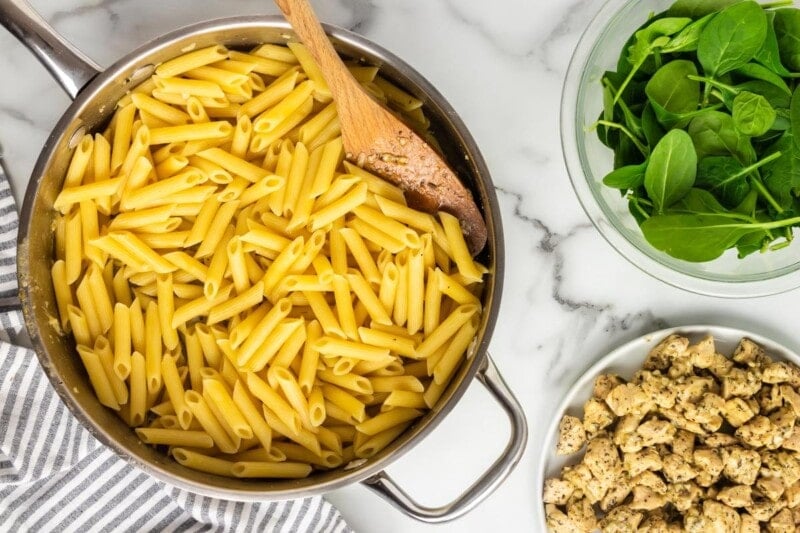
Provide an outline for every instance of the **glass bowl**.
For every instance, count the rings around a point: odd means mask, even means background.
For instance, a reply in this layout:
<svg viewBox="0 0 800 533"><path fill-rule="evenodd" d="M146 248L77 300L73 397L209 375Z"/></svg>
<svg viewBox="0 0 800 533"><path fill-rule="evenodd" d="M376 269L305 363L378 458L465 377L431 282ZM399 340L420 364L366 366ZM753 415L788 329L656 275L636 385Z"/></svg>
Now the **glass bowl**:
<svg viewBox="0 0 800 533"><path fill-rule="evenodd" d="M609 0L594 18L580 39L569 65L562 97L560 122L562 147L570 179L579 200L593 224L617 252L646 273L669 284L695 293L728 298L765 296L787 291L800 286L800 241L780 250L752 254L740 260L735 250L729 250L717 260L703 263L693 263L673 258L651 246L645 239L619 191L603 185L602 178L613 169L613 152L601 143L595 132L587 130L603 109L601 78L605 71L614 69L621 50L628 39L647 19L650 14L665 11L674 0Z"/></svg>

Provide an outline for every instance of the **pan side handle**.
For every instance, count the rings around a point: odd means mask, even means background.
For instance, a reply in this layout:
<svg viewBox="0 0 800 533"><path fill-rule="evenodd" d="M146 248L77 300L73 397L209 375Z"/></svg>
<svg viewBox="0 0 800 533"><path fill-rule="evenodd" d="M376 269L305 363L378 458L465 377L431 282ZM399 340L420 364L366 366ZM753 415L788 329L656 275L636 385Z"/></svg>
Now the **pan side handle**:
<svg viewBox="0 0 800 533"><path fill-rule="evenodd" d="M63 38L24 0L0 0L0 23L27 47L31 50L71 98L75 98L80 90L103 69Z"/></svg>

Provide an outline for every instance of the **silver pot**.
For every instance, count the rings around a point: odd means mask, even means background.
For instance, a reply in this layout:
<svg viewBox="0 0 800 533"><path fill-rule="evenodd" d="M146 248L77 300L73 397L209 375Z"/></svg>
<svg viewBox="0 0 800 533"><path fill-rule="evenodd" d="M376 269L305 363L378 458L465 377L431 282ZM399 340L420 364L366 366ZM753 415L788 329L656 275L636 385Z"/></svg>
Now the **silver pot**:
<svg viewBox="0 0 800 533"><path fill-rule="evenodd" d="M73 149L84 134L98 129L110 119L117 101L129 90L152 74L155 65L180 54L188 46L202 47L217 43L236 48L263 42L284 43L294 35L286 22L276 17L245 17L216 20L183 28L144 45L104 70L63 40L23 0L0 0L0 22L32 51L74 100L49 137L34 169L23 203L18 244L18 271L21 302L32 344L48 377L68 408L96 438L151 476L182 489L217 498L253 501L280 500L321 494L359 481L412 517L427 522L442 522L461 516L487 497L509 474L523 454L528 432L523 412L486 352L497 317L503 277L503 240L498 204L486 164L464 124L438 91L402 60L356 34L327 25L325 29L339 52L381 67L381 73L422 100L447 157L473 192L485 216L490 240L480 259L490 267L483 303L485 309L478 333L479 341L474 356L462 366L437 405L387 448L367 461L355 462L332 471L315 473L307 479L282 481L232 479L215 476L185 468L155 448L144 444L116 415L96 400L71 338L61 336L50 324L57 311L50 275L53 252L53 202L61 186ZM483 384L506 411L511 423L511 437L503 453L479 479L452 503L434 509L416 503L383 470L428 435L455 405L475 378Z"/></svg>

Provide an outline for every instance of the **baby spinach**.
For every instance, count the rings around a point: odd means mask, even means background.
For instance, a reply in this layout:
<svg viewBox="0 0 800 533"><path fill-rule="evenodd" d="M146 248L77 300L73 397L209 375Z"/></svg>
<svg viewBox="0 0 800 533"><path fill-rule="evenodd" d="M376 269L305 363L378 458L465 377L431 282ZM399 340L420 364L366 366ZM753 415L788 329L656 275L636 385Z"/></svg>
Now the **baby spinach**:
<svg viewBox="0 0 800 533"><path fill-rule="evenodd" d="M755 2L751 0L746 0L727 7L715 15L705 27L698 41L697 56L699 61L707 75L716 76L723 74L748 63L761 48L767 33L767 20L763 9Z"/></svg>
<svg viewBox="0 0 800 533"><path fill-rule="evenodd" d="M732 112L732 116L734 124L737 129L741 134L752 137L757 137L765 133L770 130L776 118L776 112L765 98L760 95L746 91L742 91L734 98Z"/></svg>
<svg viewBox="0 0 800 533"><path fill-rule="evenodd" d="M677 0L666 12L653 14L630 36L620 53L616 69L603 74L603 109L595 126L600 140L614 151L614 169L603 178L603 185L618 189L628 202L628 208L651 246L685 261L710 261L735 248L741 258L759 251L775 250L790 244L793 227L800 226L800 82L800 9L784 9L792 0L774 0L761 5L751 0Z"/></svg>
<svg viewBox="0 0 800 533"><path fill-rule="evenodd" d="M697 170L697 157L690 137L684 130L674 129L666 134L651 153L649 163L645 169L644 185L648 195L652 201L656 212L661 213L666 208L682 198L694 186Z"/></svg>

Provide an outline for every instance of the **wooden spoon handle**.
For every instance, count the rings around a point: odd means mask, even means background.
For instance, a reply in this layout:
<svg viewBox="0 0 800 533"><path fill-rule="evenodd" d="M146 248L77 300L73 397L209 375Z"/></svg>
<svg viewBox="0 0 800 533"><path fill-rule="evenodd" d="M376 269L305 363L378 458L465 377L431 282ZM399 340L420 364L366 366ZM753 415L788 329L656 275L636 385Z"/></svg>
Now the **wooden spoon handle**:
<svg viewBox="0 0 800 533"><path fill-rule="evenodd" d="M319 65L325 79L335 97L339 93L338 88L344 86L350 86L356 82L338 55L315 14L308 0L275 0L275 2L292 26L299 39L305 44L309 52Z"/></svg>

